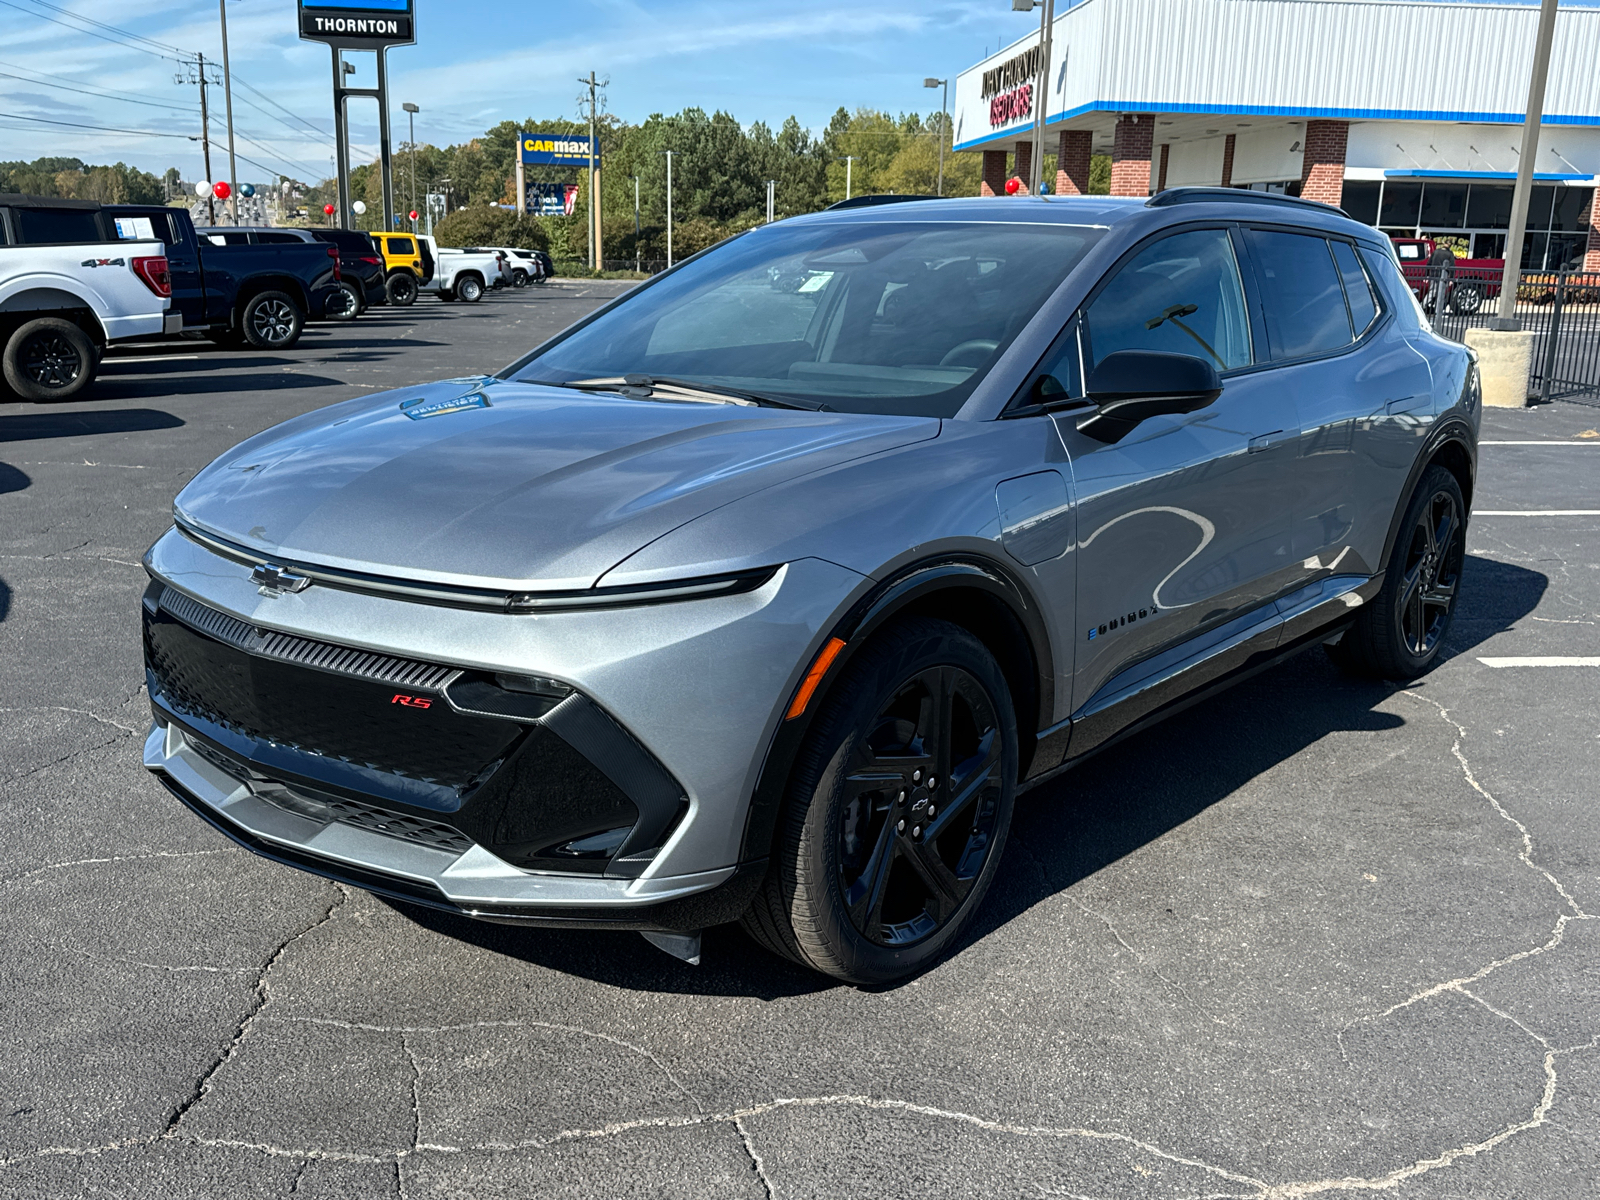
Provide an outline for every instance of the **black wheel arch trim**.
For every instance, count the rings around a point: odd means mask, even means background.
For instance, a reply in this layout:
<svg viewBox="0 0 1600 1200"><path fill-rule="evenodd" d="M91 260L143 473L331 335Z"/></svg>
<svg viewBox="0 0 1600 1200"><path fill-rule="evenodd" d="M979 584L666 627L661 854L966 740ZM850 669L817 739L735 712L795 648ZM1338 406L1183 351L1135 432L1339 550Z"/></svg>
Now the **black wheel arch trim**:
<svg viewBox="0 0 1600 1200"><path fill-rule="evenodd" d="M1463 416L1453 415L1440 422L1427 440L1412 465L1396 505L1385 541L1379 568L1387 566L1400 533L1400 526L1410 500L1427 469L1456 447L1465 458L1468 476L1462 487L1466 509L1465 518L1469 523L1478 459L1476 434Z"/></svg>
<svg viewBox="0 0 1600 1200"><path fill-rule="evenodd" d="M1035 732L1044 732L1054 724L1054 653L1043 610L1032 592L1013 570L986 556L969 553L936 556L910 563L878 582L854 602L815 643L820 648L836 637L846 644L829 667L815 696L801 717L782 721L772 736L747 811L739 861L765 858L769 853L792 767L826 692L854 656L886 622L941 594L961 590L984 593L999 603L1015 622L1032 664L1031 696L1012 698L1019 722L1019 778L1026 778L1037 742ZM799 667L802 676L815 657L815 650ZM1000 663L1010 684L1015 674Z"/></svg>

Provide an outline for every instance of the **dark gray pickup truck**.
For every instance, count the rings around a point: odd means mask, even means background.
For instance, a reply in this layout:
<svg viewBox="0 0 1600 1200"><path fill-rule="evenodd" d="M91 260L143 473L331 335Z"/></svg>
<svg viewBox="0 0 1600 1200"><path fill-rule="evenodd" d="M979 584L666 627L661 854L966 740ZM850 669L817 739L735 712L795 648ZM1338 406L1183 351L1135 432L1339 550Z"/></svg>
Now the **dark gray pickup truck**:
<svg viewBox="0 0 1600 1200"><path fill-rule="evenodd" d="M156 238L165 244L172 285L172 311L182 314L184 331L201 330L220 344L247 344L259 349L282 350L295 345L306 321L324 319L330 298L341 297L338 248L318 243L220 246L198 237L187 210L151 205L106 205L105 212L115 220L118 234L126 239Z"/></svg>

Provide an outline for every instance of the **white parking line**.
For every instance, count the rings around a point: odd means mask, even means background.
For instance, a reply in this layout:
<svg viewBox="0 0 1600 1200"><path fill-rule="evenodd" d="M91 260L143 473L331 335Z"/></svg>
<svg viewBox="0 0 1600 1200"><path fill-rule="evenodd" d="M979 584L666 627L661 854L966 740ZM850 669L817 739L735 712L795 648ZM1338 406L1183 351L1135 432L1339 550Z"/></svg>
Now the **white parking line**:
<svg viewBox="0 0 1600 1200"><path fill-rule="evenodd" d="M1600 656L1578 657L1481 657L1477 659L1483 665L1493 668L1532 667L1600 667Z"/></svg>
<svg viewBox="0 0 1600 1200"><path fill-rule="evenodd" d="M1600 509L1574 510L1474 510L1471 515L1475 517L1540 517L1563 516L1600 516Z"/></svg>
<svg viewBox="0 0 1600 1200"><path fill-rule="evenodd" d="M102 365L117 363L140 363L191 360L199 359L200 355L196 354L188 355L165 355L157 356L135 355L122 355L108 356L102 360Z"/></svg>
<svg viewBox="0 0 1600 1200"><path fill-rule="evenodd" d="M1600 447L1600 439L1582 440L1545 440L1481 440L1478 445L1496 445L1525 446L1529 445L1556 446Z"/></svg>

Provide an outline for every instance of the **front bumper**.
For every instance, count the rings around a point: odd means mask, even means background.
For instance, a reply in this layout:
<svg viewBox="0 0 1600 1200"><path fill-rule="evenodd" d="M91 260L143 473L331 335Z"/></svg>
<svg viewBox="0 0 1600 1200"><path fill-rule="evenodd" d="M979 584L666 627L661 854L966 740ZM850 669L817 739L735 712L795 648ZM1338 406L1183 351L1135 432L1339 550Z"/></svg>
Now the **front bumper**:
<svg viewBox="0 0 1600 1200"><path fill-rule="evenodd" d="M242 565L220 557L175 531L158 541L145 562L156 582L146 601L146 650L156 723L145 745L145 765L202 817L253 851L366 888L490 919L667 929L695 928L737 915L764 848L743 849L751 794L784 707L832 617L863 584L862 576L816 559L791 563L758 590L735 595L621 608L518 615L450 608L314 585L299 593L264 598ZM486 671L546 676L575 689L568 701L501 734L464 721L451 677L470 681ZM639 823L610 861L581 870L552 870L545 836L560 817L573 838L598 802L592 766L618 784L638 809ZM304 640L315 639L369 660L388 654L456 673L431 681L405 676L340 669ZM647 758L672 788L664 842L643 835L647 817L667 801L652 796ZM431 712L390 705L396 687L433 697ZM413 823L421 833L384 832L387 818ZM487 774L478 762L504 763Z"/></svg>

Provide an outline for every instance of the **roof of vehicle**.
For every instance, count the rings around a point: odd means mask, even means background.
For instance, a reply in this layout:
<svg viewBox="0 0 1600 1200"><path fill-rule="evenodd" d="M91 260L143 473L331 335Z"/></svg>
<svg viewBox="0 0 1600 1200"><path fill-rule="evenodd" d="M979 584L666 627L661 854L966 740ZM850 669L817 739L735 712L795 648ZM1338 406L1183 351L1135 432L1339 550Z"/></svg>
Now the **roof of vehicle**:
<svg viewBox="0 0 1600 1200"><path fill-rule="evenodd" d="M19 193L0 193L0 206L9 207L42 208L55 208L81 210L97 210L102 207L98 202L57 197L50 197Z"/></svg>

